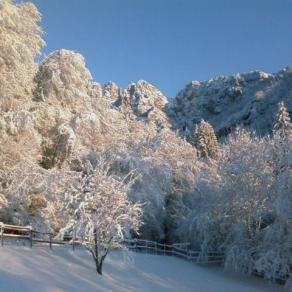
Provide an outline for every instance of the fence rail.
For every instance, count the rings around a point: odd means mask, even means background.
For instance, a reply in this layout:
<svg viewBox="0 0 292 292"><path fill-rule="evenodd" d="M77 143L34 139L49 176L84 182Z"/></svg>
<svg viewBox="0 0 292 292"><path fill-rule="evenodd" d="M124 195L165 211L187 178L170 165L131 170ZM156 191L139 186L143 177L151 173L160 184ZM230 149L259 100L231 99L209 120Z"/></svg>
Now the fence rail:
<svg viewBox="0 0 292 292"><path fill-rule="evenodd" d="M65 243L64 241L58 240L53 239L53 233L44 232L40 232L35 230L33 230L31 226L21 226L5 224L1 222L0 223L0 232L1 246L5 245L4 244L4 239L7 238L7 239L11 238L16 239L25 240L29 241L31 248L33 245L33 243L45 243L49 244L50 248L52 248L52 245L55 244L64 245Z"/></svg>
<svg viewBox="0 0 292 292"><path fill-rule="evenodd" d="M131 250L139 252L152 253L152 254L178 257L190 261L200 263L223 263L224 259L224 254L219 252L213 251L202 257L199 251L190 250L190 244L188 243L164 244L148 240L138 239L134 239L132 240L124 240L122 244ZM1 246L4 246L4 238L11 238L25 240L29 241L31 248L34 243L42 243L49 244L50 248L54 245L66 245L71 244L74 250L76 245L83 244L77 238L72 237L70 241L66 240L58 240L54 239L53 233L36 231L37 230L33 230L31 226L21 226L5 224L0 222L0 230Z"/></svg>
<svg viewBox="0 0 292 292"><path fill-rule="evenodd" d="M209 251L206 255L202 256L200 251L196 251L190 250L189 245L185 245L184 249L178 244L163 244L147 240L137 239L131 240L124 240L123 243L128 249L138 252L152 253L153 254L174 256L185 259L185 260L203 264L208 264L215 263L219 264L224 262L224 253L215 251Z"/></svg>
<svg viewBox="0 0 292 292"><path fill-rule="evenodd" d="M159 255L178 257L188 261L200 264L223 264L225 259L225 254L222 252L214 251L210 251L207 253L202 255L201 251L195 251L190 249L190 244L186 243L164 244L148 240L139 239L123 240L122 244L129 249L134 251ZM21 226L5 224L0 221L0 234L1 246L4 246L4 239L7 238L25 240L29 242L31 247L33 247L33 243L43 243L48 244L51 249L53 245L72 245L74 251L75 246L82 245L86 241L81 241L74 237L70 237L70 240L60 240L54 239L54 233L34 231L31 226ZM279 277L275 280L281 284L285 283L288 277ZM261 277L265 276L263 274L255 271L251 274Z"/></svg>

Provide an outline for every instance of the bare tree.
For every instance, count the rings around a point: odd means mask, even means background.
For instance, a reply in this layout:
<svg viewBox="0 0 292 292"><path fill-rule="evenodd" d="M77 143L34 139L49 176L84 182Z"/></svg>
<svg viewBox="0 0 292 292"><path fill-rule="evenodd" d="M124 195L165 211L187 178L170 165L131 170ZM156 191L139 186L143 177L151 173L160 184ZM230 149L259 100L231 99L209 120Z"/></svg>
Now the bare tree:
<svg viewBox="0 0 292 292"><path fill-rule="evenodd" d="M107 171L102 164L93 169L88 162L86 169L78 178L76 182L68 191L66 195L67 199L64 210L69 214L70 221L66 227L61 230L61 233L70 230L82 241L82 243L93 256L96 266L96 270L98 274L102 275L102 269L103 263L108 253L114 248L121 247L122 241L125 237L130 237L132 233L137 233L141 224L142 213L140 204L131 202L128 198L127 193L131 184L131 175L122 181L113 176L109 176Z"/></svg>

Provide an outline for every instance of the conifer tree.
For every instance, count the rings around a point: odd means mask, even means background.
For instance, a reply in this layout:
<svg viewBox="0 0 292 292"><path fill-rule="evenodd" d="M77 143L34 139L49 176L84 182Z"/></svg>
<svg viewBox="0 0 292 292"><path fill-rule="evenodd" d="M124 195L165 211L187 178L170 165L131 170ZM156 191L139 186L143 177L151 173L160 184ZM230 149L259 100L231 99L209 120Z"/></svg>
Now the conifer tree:
<svg viewBox="0 0 292 292"><path fill-rule="evenodd" d="M275 173L277 177L281 176L281 173L285 172L291 168L291 152L292 130L292 124L287 109L282 101L279 105L279 109L277 114L275 123L273 129L273 133L275 145L274 164Z"/></svg>
<svg viewBox="0 0 292 292"><path fill-rule="evenodd" d="M194 138L195 145L201 157L207 157L213 159L218 159L219 155L219 148L218 141L213 128L212 125L207 122L203 120L201 120L200 124L197 126L195 131Z"/></svg>
<svg viewBox="0 0 292 292"><path fill-rule="evenodd" d="M279 109L277 114L276 121L274 125L273 130L274 137L277 137L283 139L291 139L292 137L292 124L289 117L289 114L286 107L285 108L284 102L281 102L279 105Z"/></svg>

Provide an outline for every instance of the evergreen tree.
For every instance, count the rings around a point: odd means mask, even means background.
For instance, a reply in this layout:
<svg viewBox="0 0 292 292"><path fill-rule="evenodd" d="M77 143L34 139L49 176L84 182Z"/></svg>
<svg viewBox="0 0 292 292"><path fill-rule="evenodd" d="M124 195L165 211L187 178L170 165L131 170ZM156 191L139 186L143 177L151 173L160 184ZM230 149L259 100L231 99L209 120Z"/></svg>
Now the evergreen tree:
<svg viewBox="0 0 292 292"><path fill-rule="evenodd" d="M273 133L275 146L274 161L274 165L275 173L278 177L281 173L286 171L287 169L291 168L291 151L292 129L292 124L290 120L288 111L283 102L279 103L279 109L276 117L276 121L273 128Z"/></svg>
<svg viewBox="0 0 292 292"><path fill-rule="evenodd" d="M208 157L212 159L218 159L219 155L219 148L218 141L213 128L212 125L207 122L203 120L201 120L200 124L196 127L195 131L194 138L195 145L201 157Z"/></svg>
<svg viewBox="0 0 292 292"><path fill-rule="evenodd" d="M276 121L273 128L273 132L274 136L283 139L291 139L292 137L292 124L289 117L289 114L286 107L285 108L284 102L281 102L279 105L279 109L277 114Z"/></svg>

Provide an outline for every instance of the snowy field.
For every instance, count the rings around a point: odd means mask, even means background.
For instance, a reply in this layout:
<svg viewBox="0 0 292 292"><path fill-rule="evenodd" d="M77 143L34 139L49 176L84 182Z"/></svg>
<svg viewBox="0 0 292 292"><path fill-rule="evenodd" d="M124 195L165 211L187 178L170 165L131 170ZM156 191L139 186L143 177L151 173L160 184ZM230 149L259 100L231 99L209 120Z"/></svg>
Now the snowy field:
<svg viewBox="0 0 292 292"><path fill-rule="evenodd" d="M5 246L0 248L0 291L10 292L25 291L121 291L194 291L202 292L209 291L221 292L234 291L238 292L277 291L286 291L282 287L257 278L223 272L220 268L201 267L176 258L141 254L131 253L132 260L126 259L122 252L114 252L106 259L103 277L96 274L93 262L90 255L84 250L73 251L65 248L55 248L51 251L46 247L35 247L31 249L27 247Z"/></svg>

